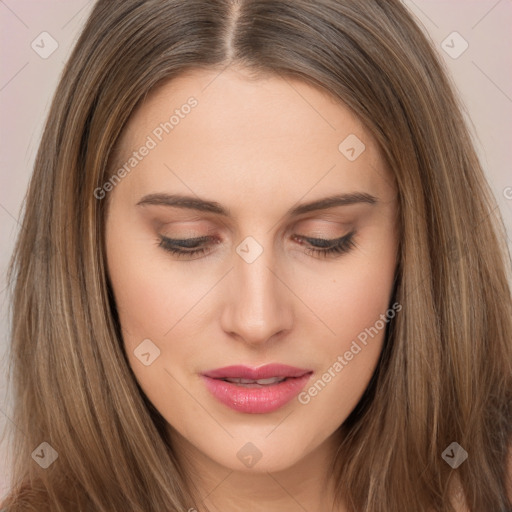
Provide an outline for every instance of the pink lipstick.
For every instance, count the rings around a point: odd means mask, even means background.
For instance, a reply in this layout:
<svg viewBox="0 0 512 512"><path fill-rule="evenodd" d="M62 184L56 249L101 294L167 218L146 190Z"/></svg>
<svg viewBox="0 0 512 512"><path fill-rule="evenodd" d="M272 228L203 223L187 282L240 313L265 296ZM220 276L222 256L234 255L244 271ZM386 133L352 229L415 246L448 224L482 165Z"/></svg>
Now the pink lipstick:
<svg viewBox="0 0 512 512"><path fill-rule="evenodd" d="M270 364L256 368L244 366L230 366L205 372L201 375L208 390L223 404L239 412L254 414L259 414L272 412L282 407L294 398L304 387L313 372L308 369L303 369L281 364Z"/></svg>

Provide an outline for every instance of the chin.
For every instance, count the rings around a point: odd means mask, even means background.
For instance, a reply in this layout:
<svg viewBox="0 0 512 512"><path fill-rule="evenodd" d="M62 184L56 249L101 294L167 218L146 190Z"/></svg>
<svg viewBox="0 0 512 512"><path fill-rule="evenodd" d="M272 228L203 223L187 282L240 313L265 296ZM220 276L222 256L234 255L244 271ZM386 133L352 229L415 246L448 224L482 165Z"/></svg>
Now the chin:
<svg viewBox="0 0 512 512"><path fill-rule="evenodd" d="M265 439L266 434L257 438L245 435L234 439L220 451L212 452L206 449L203 453L220 465L234 471L245 473L258 474L272 473L287 470L299 462L308 453L304 451L305 440L301 444L297 438L288 437L288 441L294 440L289 445L278 435L271 441L272 434Z"/></svg>

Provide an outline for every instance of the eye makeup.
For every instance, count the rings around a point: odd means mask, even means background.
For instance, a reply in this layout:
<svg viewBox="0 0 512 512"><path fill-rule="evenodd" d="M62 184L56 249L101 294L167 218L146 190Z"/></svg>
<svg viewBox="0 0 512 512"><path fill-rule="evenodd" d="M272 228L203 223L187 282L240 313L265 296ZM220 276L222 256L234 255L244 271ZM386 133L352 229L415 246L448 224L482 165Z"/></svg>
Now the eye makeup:
<svg viewBox="0 0 512 512"><path fill-rule="evenodd" d="M304 248L304 252L309 255L318 256L326 258L330 256L335 257L347 253L356 246L355 239L355 230L339 238L333 239L313 238L295 234L292 238ZM159 247L175 256L182 258L198 258L211 251L213 245L220 243L217 237L207 236L184 239L175 239L160 235L157 241Z"/></svg>

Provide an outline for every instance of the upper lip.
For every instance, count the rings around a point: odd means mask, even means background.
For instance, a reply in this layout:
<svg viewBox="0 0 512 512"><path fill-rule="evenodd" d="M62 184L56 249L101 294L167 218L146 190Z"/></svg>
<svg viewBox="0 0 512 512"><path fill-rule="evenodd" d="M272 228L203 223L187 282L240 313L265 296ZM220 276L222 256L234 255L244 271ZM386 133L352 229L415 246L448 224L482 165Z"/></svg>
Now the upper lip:
<svg viewBox="0 0 512 512"><path fill-rule="evenodd" d="M203 375L208 377L217 379L230 378L237 378L257 380L275 377L300 377L313 371L282 364L268 364L256 368L240 365L228 366L204 372Z"/></svg>

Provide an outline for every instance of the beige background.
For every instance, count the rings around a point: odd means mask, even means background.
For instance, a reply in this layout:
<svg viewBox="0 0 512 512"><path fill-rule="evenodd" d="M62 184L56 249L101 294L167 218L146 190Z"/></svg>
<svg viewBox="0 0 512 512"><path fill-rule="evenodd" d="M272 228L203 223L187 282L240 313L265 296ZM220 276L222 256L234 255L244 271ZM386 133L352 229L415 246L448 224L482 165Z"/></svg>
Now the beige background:
<svg viewBox="0 0 512 512"><path fill-rule="evenodd" d="M8 344L7 294L5 290L5 273L18 229L17 219L28 182L44 119L62 68L93 4L93 0L0 0L1 67L0 72L0 137L1 157L0 182L0 429L9 422L10 401L5 385L5 354ZM512 79L511 75L512 21L512 0L406 0L405 2L435 43L461 95L473 124L473 130L478 150L503 214L508 231L508 245L512 248L512 173L510 169L512 150ZM42 32L47 32L59 43L56 51L46 59L41 58L31 47L32 42L40 43ZM7 477L3 452L3 443L0 447L0 496L5 495ZM456 56L465 46L464 40L469 45L466 51L456 58L447 54L443 47ZM462 38L451 35L455 30ZM50 48L48 38L44 48Z"/></svg>

